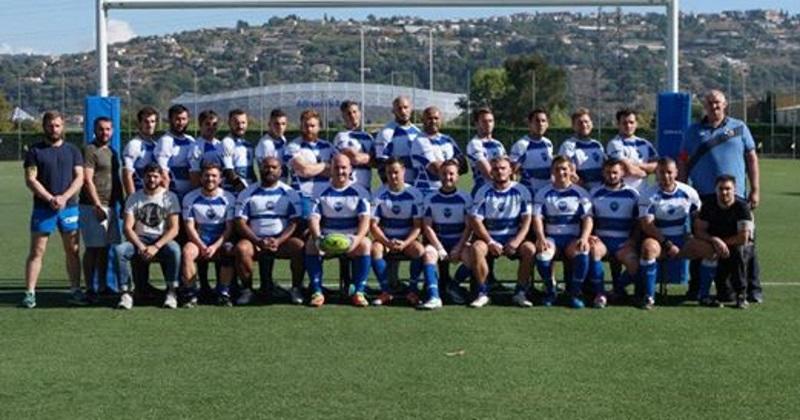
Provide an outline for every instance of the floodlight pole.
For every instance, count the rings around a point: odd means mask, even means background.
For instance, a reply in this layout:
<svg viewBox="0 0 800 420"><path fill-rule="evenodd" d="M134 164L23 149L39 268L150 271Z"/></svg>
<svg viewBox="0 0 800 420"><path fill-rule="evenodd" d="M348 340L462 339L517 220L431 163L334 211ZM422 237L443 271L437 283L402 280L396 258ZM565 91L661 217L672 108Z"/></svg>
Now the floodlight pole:
<svg viewBox="0 0 800 420"><path fill-rule="evenodd" d="M666 5L667 12L668 32L667 42L668 66L668 80L667 87L670 92L679 92L679 68L679 0L669 0Z"/></svg>

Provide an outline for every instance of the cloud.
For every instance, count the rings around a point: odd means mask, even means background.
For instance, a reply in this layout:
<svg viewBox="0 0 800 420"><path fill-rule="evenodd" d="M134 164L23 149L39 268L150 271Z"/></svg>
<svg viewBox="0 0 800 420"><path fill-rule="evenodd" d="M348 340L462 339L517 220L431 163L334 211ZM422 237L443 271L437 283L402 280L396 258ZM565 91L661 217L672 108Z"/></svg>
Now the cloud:
<svg viewBox="0 0 800 420"><path fill-rule="evenodd" d="M25 54L29 55L34 54L43 54L37 51L33 48L29 47L16 47L4 42L0 44L0 54L7 54L11 55L20 54Z"/></svg>
<svg viewBox="0 0 800 420"><path fill-rule="evenodd" d="M137 36L131 25L127 21L112 19L108 19L107 35L109 44L119 43L120 42L125 42Z"/></svg>

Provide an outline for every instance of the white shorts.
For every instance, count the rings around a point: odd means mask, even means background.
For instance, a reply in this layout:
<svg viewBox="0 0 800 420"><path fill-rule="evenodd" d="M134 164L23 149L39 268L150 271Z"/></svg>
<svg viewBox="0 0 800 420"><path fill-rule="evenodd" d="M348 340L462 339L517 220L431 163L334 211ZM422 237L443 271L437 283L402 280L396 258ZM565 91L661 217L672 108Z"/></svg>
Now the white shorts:
<svg viewBox="0 0 800 420"><path fill-rule="evenodd" d="M85 247L92 248L101 248L120 243L119 219L114 208L104 207L107 215L106 220L102 222L97 219L92 205L80 205L80 212L79 221L80 231Z"/></svg>

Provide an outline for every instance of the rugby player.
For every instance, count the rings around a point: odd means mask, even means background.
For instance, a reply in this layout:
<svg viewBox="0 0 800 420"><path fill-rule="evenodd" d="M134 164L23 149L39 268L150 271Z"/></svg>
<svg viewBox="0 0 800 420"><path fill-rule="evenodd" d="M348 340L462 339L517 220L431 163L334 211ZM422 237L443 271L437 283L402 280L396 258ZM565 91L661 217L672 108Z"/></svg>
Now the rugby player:
<svg viewBox="0 0 800 420"><path fill-rule="evenodd" d="M248 116L244 110L236 108L230 111L228 117L229 134L222 140L223 150L222 156L223 174L225 181L225 189L231 191L239 192L248 186L257 182L254 166L254 151L253 146L245 137L248 125Z"/></svg>
<svg viewBox="0 0 800 420"><path fill-rule="evenodd" d="M189 171L192 188L197 188L201 186L201 174L203 166L208 162L213 162L220 166L222 165L222 156L223 144L216 136L218 127L219 119L218 115L212 110L203 110L198 116L199 134L193 146L189 155Z"/></svg>
<svg viewBox="0 0 800 420"><path fill-rule="evenodd" d="M405 182L412 185L417 176L411 161L411 147L421 133L419 129L411 122L413 107L409 98L405 96L398 96L393 100L392 105L394 120L388 123L378 132L374 142L375 165L382 180L385 180L383 164L389 157L399 157L407 169L405 175Z"/></svg>
<svg viewBox="0 0 800 420"><path fill-rule="evenodd" d="M143 188L143 172L145 167L150 163L155 161L153 154L155 147L155 133L159 119L159 114L154 108L147 106L140 109L137 113L137 135L128 142L123 151L123 162L122 179L126 197L132 194L137 190Z"/></svg>
<svg viewBox="0 0 800 420"><path fill-rule="evenodd" d="M619 160L624 166L625 174L624 183L636 189L641 192L648 187L647 177L655 171L658 155L652 144L647 140L635 135L638 126L636 110L628 108L623 108L616 113L617 126L619 131L617 136L608 141L606 152L609 158Z"/></svg>
<svg viewBox="0 0 800 420"><path fill-rule="evenodd" d="M333 153L333 149L330 143L319 138L320 124L320 116L316 111L306 110L301 113L300 120L301 136L295 139L284 148L284 161L288 163L293 175L291 187L299 192L303 202L301 218L307 218L310 211L312 198L316 199L322 191L329 185L330 173L330 161Z"/></svg>
<svg viewBox="0 0 800 420"><path fill-rule="evenodd" d="M602 144L591 137L593 124L589 110L585 108L579 108L571 115L572 127L574 132L573 136L563 142L557 154L568 157L573 164L578 178L577 183L587 191L602 184L602 165L605 158L605 153Z"/></svg>
<svg viewBox="0 0 800 420"><path fill-rule="evenodd" d="M371 184L372 178L372 158L370 154L373 150L373 140L372 136L361 128L361 111L358 103L350 100L346 100L341 103L340 108L341 114L346 130L338 133L333 140L334 154L346 154L353 164L353 180L368 191L372 188Z"/></svg>
<svg viewBox="0 0 800 420"><path fill-rule="evenodd" d="M458 173L467 173L467 168L466 158L462 153L458 145L453 138L440 132L442 121L442 113L436 106L430 106L423 111L423 133L412 143L411 152L411 160L417 175L413 185L425 196L432 194L443 185L439 178L441 165L447 160L454 159L460 164Z"/></svg>
<svg viewBox="0 0 800 420"><path fill-rule="evenodd" d="M154 150L155 161L161 166L163 172L161 181L180 198L192 189L189 171L190 167L190 158L195 142L194 138L185 132L189 121L189 111L185 106L178 104L169 107L168 116L170 126L169 130L160 137Z"/></svg>
<svg viewBox="0 0 800 420"><path fill-rule="evenodd" d="M281 181L286 182L289 178L289 171L284 160L284 146L288 143L285 134L288 124L288 117L285 112L280 109L273 109L270 113L268 124L268 130L258 142L255 148L254 155L257 167L261 169L261 164L264 158L271 156L276 157L281 161L282 170Z"/></svg>
<svg viewBox="0 0 800 420"><path fill-rule="evenodd" d="M497 157L506 155L505 148L501 142L493 138L493 132L495 124L495 120L492 111L488 108L479 108L473 113L473 118L477 131L476 136L467 143L467 157L470 163L473 176L473 187L472 192L473 196L485 184L492 182L491 168L490 161Z"/></svg>
<svg viewBox="0 0 800 420"><path fill-rule="evenodd" d="M521 174L521 183L529 187L532 195L540 188L550 184L551 163L553 156L553 144L545 135L549 126L549 119L546 110L536 108L527 115L529 133L517 141L511 148L509 155L515 171Z"/></svg>

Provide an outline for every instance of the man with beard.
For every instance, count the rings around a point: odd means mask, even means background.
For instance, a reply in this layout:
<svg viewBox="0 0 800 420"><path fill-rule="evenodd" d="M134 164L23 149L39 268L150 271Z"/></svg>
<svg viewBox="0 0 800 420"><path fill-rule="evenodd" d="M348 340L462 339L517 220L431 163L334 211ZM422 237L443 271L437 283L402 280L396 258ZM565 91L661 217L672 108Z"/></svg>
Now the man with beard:
<svg viewBox="0 0 800 420"><path fill-rule="evenodd" d="M281 162L281 181L286 182L289 177L289 171L284 160L284 148L288 142L285 136L288 124L288 117L285 112L280 109L273 109L270 113L268 124L268 130L258 142L255 148L254 155L257 167L261 168L262 161L267 157L277 157Z"/></svg>
<svg viewBox="0 0 800 420"><path fill-rule="evenodd" d="M432 106L425 109L423 113L423 132L412 145L411 152L411 159L417 174L414 185L424 196L430 195L441 187L441 181L439 177L441 165L447 160L454 159L460 163L459 173L466 173L467 169L466 159L453 138L440 132L442 121L441 111L436 107Z"/></svg>
<svg viewBox="0 0 800 420"><path fill-rule="evenodd" d="M346 154L350 159L353 165L353 177L356 182L368 191L371 191L372 171L371 166L372 160L370 153L373 147L373 140L372 136L361 128L361 111L358 103L348 100L341 102L340 109L346 130L338 133L333 141L334 154Z"/></svg>
<svg viewBox="0 0 800 420"><path fill-rule="evenodd" d="M467 145L467 154L471 167L473 175L473 187L472 192L473 196L485 184L492 182L491 167L490 162L495 158L506 155L505 148L501 142L493 138L493 132L495 125L495 121L493 113L490 108L480 108L474 112L473 118L477 131L476 135Z"/></svg>
<svg viewBox="0 0 800 420"><path fill-rule="evenodd" d="M255 170L253 165L254 155L253 146L244 137L247 131L248 123L248 117L244 110L239 109L235 109L229 112L228 124L230 130L228 135L222 140L223 146L222 162L226 190L238 192L257 182Z"/></svg>
<svg viewBox="0 0 800 420"><path fill-rule="evenodd" d="M193 189L200 187L201 183L202 169L206 163L212 162L220 166L222 165L223 143L216 137L219 121L219 116L212 110L203 110L198 116L199 133L189 155L190 175L191 184Z"/></svg>
<svg viewBox="0 0 800 420"><path fill-rule="evenodd" d="M168 131L161 136L156 144L154 155L163 172L161 181L171 191L175 192L178 198L182 198L192 187L190 176L190 158L195 142L193 137L185 133L189 120L189 112L187 108L177 103L168 109L168 116L170 127Z"/></svg>
<svg viewBox="0 0 800 420"><path fill-rule="evenodd" d="M658 155L652 144L648 140L635 136L638 125L636 111L626 108L616 112L617 127L618 125L619 134L609 141L606 147L606 151L609 158L619 160L624 166L625 175L624 183L640 192L648 187L647 178L655 169Z"/></svg>
<svg viewBox="0 0 800 420"><path fill-rule="evenodd" d="M374 145L376 164L381 180L385 179L384 175L383 164L389 157L396 157L402 160L407 170L405 174L405 182L412 185L416 177L416 171L412 168L411 155L412 145L420 134L420 130L411 122L413 107L409 98L405 96L398 96L392 101L394 120L388 123L377 134Z"/></svg>
<svg viewBox="0 0 800 420"><path fill-rule="evenodd" d="M511 149L509 155L514 165L515 172L521 173L521 183L529 187L533 196L539 188L550 184L551 174L551 164L553 156L553 144L545 135L549 126L548 113L542 109L535 109L528 114L528 121L529 133L514 144Z"/></svg>
<svg viewBox="0 0 800 420"><path fill-rule="evenodd" d="M155 147L155 133L159 119L159 114L154 108L147 106L139 110L137 114L137 123L138 131L137 135L128 142L123 151L122 157L123 163L122 178L125 195L129 196L138 190L143 188L144 168L150 163L155 161L153 154Z"/></svg>
<svg viewBox="0 0 800 420"><path fill-rule="evenodd" d="M605 159L605 153L602 144L591 137L593 124L589 110L585 108L579 108L571 115L572 126L574 135L562 143L558 154L568 157L574 166L578 179L577 184L587 190L602 185L602 165Z"/></svg>

